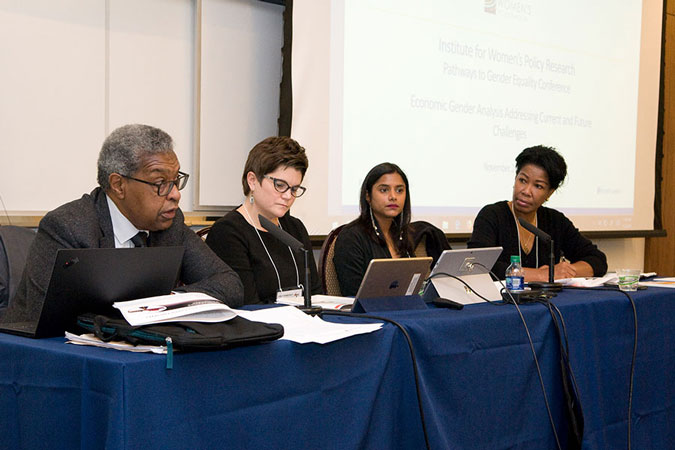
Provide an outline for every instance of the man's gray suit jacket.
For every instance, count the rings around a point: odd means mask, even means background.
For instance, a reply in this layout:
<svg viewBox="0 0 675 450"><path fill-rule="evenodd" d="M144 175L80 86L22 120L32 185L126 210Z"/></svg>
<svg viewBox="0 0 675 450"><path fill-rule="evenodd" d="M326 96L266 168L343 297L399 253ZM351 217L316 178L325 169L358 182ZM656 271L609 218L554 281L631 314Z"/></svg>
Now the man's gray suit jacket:
<svg viewBox="0 0 675 450"><path fill-rule="evenodd" d="M24 272L16 293L10 304L4 321L30 321L37 320L43 303L58 249L65 248L114 248L115 244L112 223L105 193L100 187L79 199L66 204L50 212L41 220L36 237L30 249ZM177 291L203 292L221 300L232 308L243 304L243 287L238 275L216 255L209 248L196 234L185 225L182 211L178 209L171 226L165 230L150 233L149 242L151 246L184 246L185 250L181 268L180 281L185 284L175 289Z"/></svg>

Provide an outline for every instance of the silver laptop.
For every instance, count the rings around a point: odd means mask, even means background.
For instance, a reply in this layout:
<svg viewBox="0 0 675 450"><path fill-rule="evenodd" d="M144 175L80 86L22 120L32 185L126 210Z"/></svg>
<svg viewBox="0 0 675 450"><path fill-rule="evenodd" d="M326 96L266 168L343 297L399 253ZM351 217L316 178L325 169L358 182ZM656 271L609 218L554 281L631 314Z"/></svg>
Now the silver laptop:
<svg viewBox="0 0 675 450"><path fill-rule="evenodd" d="M59 249L57 253L48 288L38 317L29 322L5 322L0 324L0 331L35 338L62 336L66 330L74 330L77 316L84 312L109 313L113 311L112 302L169 294L176 284L179 275L184 249L181 245L174 247L158 247L107 249Z"/></svg>
<svg viewBox="0 0 675 450"><path fill-rule="evenodd" d="M355 299L386 297L397 297L414 295L419 293L423 283L429 273L432 257L416 257L414 258L399 258L377 259L371 260L358 290Z"/></svg>
<svg viewBox="0 0 675 450"><path fill-rule="evenodd" d="M500 291L494 283L489 273L502 251L502 247L444 250L430 274L430 281L426 287L424 295L425 301L430 301L437 297L446 298L462 304L470 304L484 302L476 293L492 301L501 300L502 298ZM457 277L464 281L465 285L451 276Z"/></svg>

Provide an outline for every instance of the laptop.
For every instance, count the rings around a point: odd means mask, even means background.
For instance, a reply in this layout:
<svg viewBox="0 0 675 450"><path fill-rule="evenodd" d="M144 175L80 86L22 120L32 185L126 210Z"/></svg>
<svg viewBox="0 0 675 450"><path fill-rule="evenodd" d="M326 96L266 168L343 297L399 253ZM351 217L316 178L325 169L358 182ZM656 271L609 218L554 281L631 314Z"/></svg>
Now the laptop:
<svg viewBox="0 0 675 450"><path fill-rule="evenodd" d="M363 279L354 299L402 296L407 296L418 294L424 281L429 273L432 257L417 257L411 258L371 259Z"/></svg>
<svg viewBox="0 0 675 450"><path fill-rule="evenodd" d="M442 253L430 274L430 281L426 287L423 297L425 301L429 302L439 297L448 299L461 304L470 304L484 302L476 293L492 301L503 300L500 291L494 283L489 273L497 259L502 252L502 247L481 248L446 250ZM464 281L468 287L450 275L457 277Z"/></svg>
<svg viewBox="0 0 675 450"><path fill-rule="evenodd" d="M37 321L0 323L0 331L35 338L62 336L66 330L75 330L77 315L87 312L109 314L114 311L112 306L113 302L169 294L176 285L180 271L184 250L182 246L170 247L116 248L62 249L58 250L51 277Z"/></svg>
<svg viewBox="0 0 675 450"><path fill-rule="evenodd" d="M356 295L352 309L353 312L363 312L408 309L426 309L426 306L418 295L429 272L432 261L432 257L417 257L413 258L371 259Z"/></svg>

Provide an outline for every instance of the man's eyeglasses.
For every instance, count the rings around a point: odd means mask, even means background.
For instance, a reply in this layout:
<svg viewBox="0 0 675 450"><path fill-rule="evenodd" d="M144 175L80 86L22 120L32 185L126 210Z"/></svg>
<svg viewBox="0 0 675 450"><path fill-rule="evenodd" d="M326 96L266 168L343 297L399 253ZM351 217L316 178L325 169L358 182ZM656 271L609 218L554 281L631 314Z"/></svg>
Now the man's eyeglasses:
<svg viewBox="0 0 675 450"><path fill-rule="evenodd" d="M120 174L122 177L146 184L156 187L158 196L167 196L172 190L175 185L178 190L182 190L186 186L189 176L190 175L179 171L178 176L175 180L171 180L162 182L156 182L154 183L139 179L129 176Z"/></svg>
<svg viewBox="0 0 675 450"><path fill-rule="evenodd" d="M301 196L305 193L306 189L305 187L298 185L294 186L290 186L286 181L266 175L263 175L263 179L264 178L270 179L273 183L275 190L280 193L284 193L290 189L293 196L297 198Z"/></svg>

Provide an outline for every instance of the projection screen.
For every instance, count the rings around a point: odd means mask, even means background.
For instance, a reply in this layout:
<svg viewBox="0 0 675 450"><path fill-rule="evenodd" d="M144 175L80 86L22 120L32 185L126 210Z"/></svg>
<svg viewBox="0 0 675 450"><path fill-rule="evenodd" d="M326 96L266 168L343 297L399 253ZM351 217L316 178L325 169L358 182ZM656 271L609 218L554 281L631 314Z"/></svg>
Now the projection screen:
<svg viewBox="0 0 675 450"><path fill-rule="evenodd" d="M359 188L368 169L384 160L398 164L409 177L414 220L428 220L449 233L470 233L476 213L484 205L511 198L517 154L526 147L540 144L554 147L567 159L568 177L546 205L563 211L582 230L647 230L653 228L654 166L657 128L663 6L661 1L542 2L533 0L448 1L293 0L292 82L293 104L291 135L307 148L310 166L304 182L309 191L293 205L293 214L303 219L311 234L323 234L357 216Z"/></svg>

